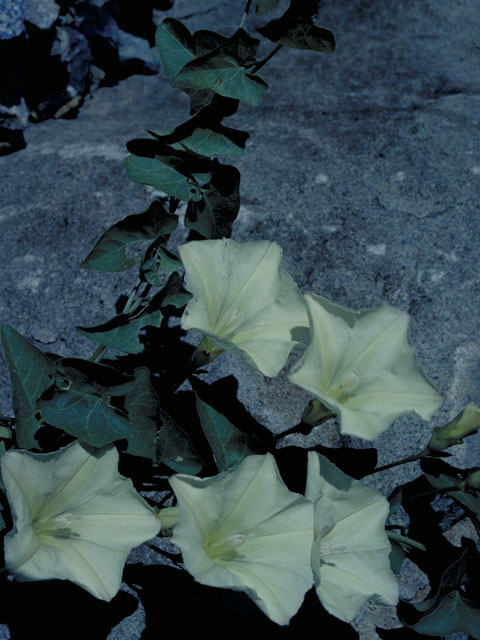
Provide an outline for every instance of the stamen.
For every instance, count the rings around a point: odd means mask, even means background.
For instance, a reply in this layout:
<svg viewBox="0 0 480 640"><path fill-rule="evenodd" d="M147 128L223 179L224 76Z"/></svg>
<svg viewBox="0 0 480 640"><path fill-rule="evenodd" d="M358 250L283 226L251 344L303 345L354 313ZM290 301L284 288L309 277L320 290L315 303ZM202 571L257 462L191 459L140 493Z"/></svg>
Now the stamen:
<svg viewBox="0 0 480 640"><path fill-rule="evenodd" d="M236 549L242 545L246 539L245 534L233 534L227 538L218 542L207 542L204 547L208 554L213 559L230 559L236 555L237 555Z"/></svg>

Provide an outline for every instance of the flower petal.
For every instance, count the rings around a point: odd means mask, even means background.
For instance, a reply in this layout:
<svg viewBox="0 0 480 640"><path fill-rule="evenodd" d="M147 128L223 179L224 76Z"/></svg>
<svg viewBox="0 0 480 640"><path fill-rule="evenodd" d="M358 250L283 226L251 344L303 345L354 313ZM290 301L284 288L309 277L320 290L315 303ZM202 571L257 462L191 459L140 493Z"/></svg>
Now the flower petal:
<svg viewBox="0 0 480 640"><path fill-rule="evenodd" d="M153 511L134 488L132 482L118 473L118 453L112 445L98 449L76 442L52 454L36 454L26 451L7 452L2 458L2 474L13 516L14 528L5 538L5 564L19 580L68 579L83 587L99 599L110 600L120 588L123 565L131 548L155 536L161 525Z"/></svg>
<svg viewBox="0 0 480 640"><path fill-rule="evenodd" d="M315 503L315 540L312 550L312 564L317 594L324 607L332 614L347 622L353 619L364 602L372 596L384 604L395 605L398 601L398 583L390 567L389 558L391 547L385 531L385 523L389 509L388 500L378 492L349 477L320 454L309 451L306 496ZM328 523L328 527L325 531L323 517L327 508L335 524Z"/></svg>
<svg viewBox="0 0 480 640"><path fill-rule="evenodd" d="M183 329L196 328L215 341L224 349L235 349L254 368L268 376L275 376L285 364L290 351L299 338L297 328L303 328L304 333L309 324L304 302L292 278L281 266L282 250L278 244L268 241L237 243L229 239L193 241L179 248L185 269L186 287L193 295L186 308L182 320Z"/></svg>
<svg viewBox="0 0 480 640"><path fill-rule="evenodd" d="M173 539L182 551L186 569L202 584L239 590L247 593L269 618L280 624L287 624L301 605L305 593L310 587L313 581L310 564L310 551L313 540L313 505L297 494L290 492L281 479L273 457L268 454L264 456L249 456L234 470L203 480L189 476L176 476L170 480L178 500L180 517Z"/></svg>
<svg viewBox="0 0 480 640"><path fill-rule="evenodd" d="M291 381L314 394L329 408L338 413L342 432L367 439L375 439L400 415L415 413L427 420L441 404L441 396L421 370L408 336L409 316L396 308L386 306L375 309L356 312L338 306L319 296L307 295L306 300L311 326L312 340L303 357L289 377Z"/></svg>

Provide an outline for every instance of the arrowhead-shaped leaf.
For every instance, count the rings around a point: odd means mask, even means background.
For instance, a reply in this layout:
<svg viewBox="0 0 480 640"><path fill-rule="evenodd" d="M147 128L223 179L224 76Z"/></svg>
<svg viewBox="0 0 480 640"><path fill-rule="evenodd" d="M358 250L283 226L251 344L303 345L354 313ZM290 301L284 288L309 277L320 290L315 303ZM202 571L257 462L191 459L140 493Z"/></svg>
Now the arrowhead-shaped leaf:
<svg viewBox="0 0 480 640"><path fill-rule="evenodd" d="M165 74L169 82L173 83L178 74L187 63L195 58L213 50L222 45L228 39L216 32L203 30L191 35L188 29L180 22L171 18L167 18L161 24L157 30L156 35L156 44L158 53L162 63Z"/></svg>
<svg viewBox="0 0 480 640"><path fill-rule="evenodd" d="M152 298L149 308L155 309L160 308L162 309L168 306L173 306L177 308L183 307L191 298L193 295L184 289L181 278L177 272L173 272L162 290Z"/></svg>
<svg viewBox="0 0 480 640"><path fill-rule="evenodd" d="M4 352L11 376L13 391L13 403L16 420L16 438L19 448L30 449L39 447L34 436L41 425L35 417L37 410L37 400L44 391L53 384L54 366L44 353L32 345L9 325L3 324L1 330L1 335Z"/></svg>
<svg viewBox="0 0 480 640"><path fill-rule="evenodd" d="M201 189L187 177L172 167L164 163L159 159L131 155L126 158L125 164L129 178L134 182L150 185L163 192L180 200L189 201L201 200Z"/></svg>
<svg viewBox="0 0 480 640"><path fill-rule="evenodd" d="M196 402L197 410L204 433L212 450L216 465L220 472L224 471L239 464L245 457L255 452L251 451L248 445L248 437L230 422L226 417L204 402L197 396Z"/></svg>
<svg viewBox="0 0 480 640"><path fill-rule="evenodd" d="M257 76L252 74L233 57L208 54L189 62L178 74L175 85L183 89L210 89L223 96L240 100L254 106L258 105L264 92L269 86Z"/></svg>
<svg viewBox="0 0 480 640"><path fill-rule="evenodd" d="M197 474L202 468L202 464L187 435L165 411L161 410L160 413L161 426L157 436L157 459L178 473L185 473L193 475Z"/></svg>
<svg viewBox="0 0 480 640"><path fill-rule="evenodd" d="M223 126L223 132L215 131L205 128L197 128L187 137L176 143L179 147L183 147L195 153L209 157L221 155L238 157L242 155L244 151L245 141L250 135L244 132L236 131Z"/></svg>
<svg viewBox="0 0 480 640"><path fill-rule="evenodd" d="M155 200L145 212L128 216L108 229L102 236L84 261L81 266L86 269L93 269L105 272L115 272L128 269L140 261L140 257L128 257L126 250L129 246L145 241L150 241L160 235L166 235L170 233L176 228L178 221L177 217L168 213L159 201Z"/></svg>
<svg viewBox="0 0 480 640"><path fill-rule="evenodd" d="M480 558L474 542L463 537L462 541L463 551L459 558L445 571L435 596L418 603L399 602L398 613L401 621L409 627L425 635L436 635L445 636L452 633L459 632L469 633L475 640L480 640L480 604L475 583L478 579L480 564Z"/></svg>
<svg viewBox="0 0 480 640"><path fill-rule="evenodd" d="M144 281L158 287L165 285L165 277L159 272L163 269L169 271L175 270L181 268L182 264L179 258L173 253L167 249L167 238L160 235L148 248L144 255L140 269L140 278Z"/></svg>
<svg viewBox="0 0 480 640"><path fill-rule="evenodd" d="M100 447L119 439L128 438L131 430L127 416L112 403L112 398L124 395L133 385L133 377L124 375L110 366L75 358L62 358L55 363L56 375L55 388L44 393L36 405L43 419L53 426L96 447Z"/></svg>
<svg viewBox="0 0 480 640"><path fill-rule="evenodd" d="M48 423L85 442L95 447L101 447L120 439L128 438L131 432L130 424L127 417L118 412L105 398L97 394L71 388L66 390L56 390L51 398L40 400L38 405L42 416Z"/></svg>
<svg viewBox="0 0 480 640"><path fill-rule="evenodd" d="M230 236L232 225L236 218L240 207L240 195L239 191L240 179L240 173L236 168L228 165L217 164L214 170L210 184L202 188L203 199L198 202L188 204L185 219L185 226L196 231L206 238L212 239Z"/></svg>
<svg viewBox="0 0 480 640"><path fill-rule="evenodd" d="M159 402L151 384L150 373L147 367L141 367L134 371L135 380L130 390L125 396L125 407L128 412L131 429L128 439L127 452L133 455L144 457L155 460L156 456L156 449L155 445L156 435L159 424Z"/></svg>
<svg viewBox="0 0 480 640"><path fill-rule="evenodd" d="M139 333L144 327L149 326L160 327L162 316L160 312L156 312L144 314L134 319L124 315L120 315L105 323L92 327L76 327L81 334L95 342L110 348L132 354L136 354L140 353L144 350L144 346L139 338Z"/></svg>

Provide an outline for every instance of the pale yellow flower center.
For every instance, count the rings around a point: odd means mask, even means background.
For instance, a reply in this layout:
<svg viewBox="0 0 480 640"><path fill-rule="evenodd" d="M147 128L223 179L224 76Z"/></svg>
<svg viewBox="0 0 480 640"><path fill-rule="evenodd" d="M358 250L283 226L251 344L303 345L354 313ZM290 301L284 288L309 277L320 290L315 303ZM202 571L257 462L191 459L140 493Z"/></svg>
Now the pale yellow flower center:
<svg viewBox="0 0 480 640"><path fill-rule="evenodd" d="M336 381L328 391L328 395L338 400L353 393L357 387L360 380L360 375L354 368L353 370L348 371Z"/></svg>
<svg viewBox="0 0 480 640"><path fill-rule="evenodd" d="M215 561L230 560L238 556L237 548L243 544L246 538L245 534L234 534L220 541L210 540L204 544L204 548L211 559Z"/></svg>
<svg viewBox="0 0 480 640"><path fill-rule="evenodd" d="M228 339L233 336L235 332L241 324L244 313L237 308L234 307L224 316L214 329L216 334L225 338Z"/></svg>
<svg viewBox="0 0 480 640"><path fill-rule="evenodd" d="M50 518L35 518L32 523L34 531L39 539L46 536L65 537L69 537L73 535L71 528L74 521L80 518L80 516L69 513L62 513Z"/></svg>

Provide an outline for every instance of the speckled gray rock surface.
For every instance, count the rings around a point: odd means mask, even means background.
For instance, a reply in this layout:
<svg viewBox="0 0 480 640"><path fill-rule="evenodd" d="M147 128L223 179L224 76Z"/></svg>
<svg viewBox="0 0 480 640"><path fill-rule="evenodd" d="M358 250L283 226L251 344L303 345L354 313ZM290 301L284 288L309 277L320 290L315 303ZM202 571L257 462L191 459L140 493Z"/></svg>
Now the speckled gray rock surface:
<svg viewBox="0 0 480 640"><path fill-rule="evenodd" d="M232 238L277 240L284 248L285 265L300 287L356 309L385 303L397 306L412 314L411 336L425 370L446 398L431 425L443 424L471 401L480 402L480 344L478 318L480 284L478 255L480 174L480 79L479 75L480 13L472 0L413 2L326 0L321 5L321 23L335 31L338 50L331 56L283 49L260 74L271 85L258 108L243 107L229 123L252 133L245 155L237 164L242 174L242 207ZM28 148L0 161L0 211L2 287L0 293L0 321L9 323L40 347L66 355L89 356L93 345L75 333L73 326L93 324L109 318L117 297L131 286L134 274L104 275L80 270L78 266L105 228L126 214L143 211L152 191L128 181L123 170L124 142L150 128L166 129L187 118L187 102L182 93L172 90L161 75L154 77L134 76L115 88L101 89L75 120L46 122L27 130ZM286 374L267 380L227 354L211 366L211 379L233 373L239 379L239 397L257 419L278 432L295 424L310 396L287 382ZM377 442L380 465L417 452L427 443L431 426L419 420L401 418ZM197 13L192 0L178 0L168 16L193 16L185 22L191 29L212 28L229 33L238 26L244 2L212 2ZM363 640L375 639L374 626L396 626L393 609L368 604L355 622ZM374 476L370 482L387 495L397 483L413 479L420 471L415 463ZM462 466L480 465L480 438L478 434L455 448L452 463ZM349 442L360 448L369 444L339 436L334 426L325 425L307 437L290 440L338 445ZM143 619L140 609L111 633L111 640L137 640ZM414 599L424 598L426 583L413 569L402 576L403 596ZM10 413L8 374L2 362L0 412Z"/></svg>
<svg viewBox="0 0 480 640"><path fill-rule="evenodd" d="M27 9L27 0L0 0L0 39L9 39L20 35L23 31L24 27L23 23Z"/></svg>

